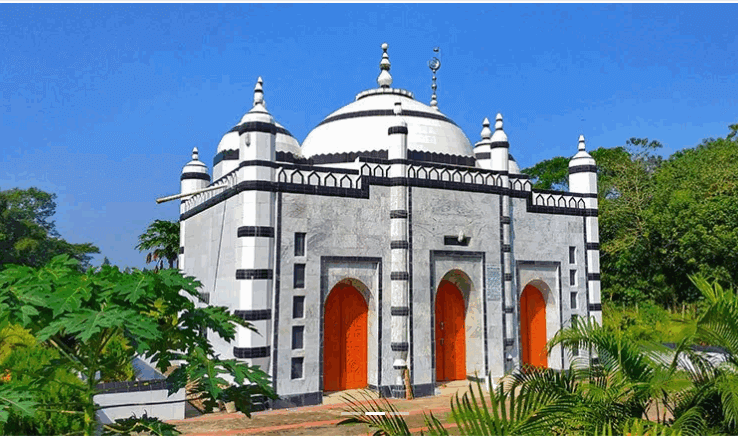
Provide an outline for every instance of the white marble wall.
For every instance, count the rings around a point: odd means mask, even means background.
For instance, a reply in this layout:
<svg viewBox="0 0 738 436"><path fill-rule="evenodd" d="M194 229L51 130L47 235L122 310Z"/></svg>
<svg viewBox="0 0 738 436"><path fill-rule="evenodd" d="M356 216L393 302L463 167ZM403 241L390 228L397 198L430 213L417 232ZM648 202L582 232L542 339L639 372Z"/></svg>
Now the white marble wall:
<svg viewBox="0 0 738 436"><path fill-rule="evenodd" d="M377 360L379 333L378 311L382 310L383 373L388 374L392 364L390 357L390 248L389 187L372 186L370 199L363 199L291 194L284 193L282 198L280 298L277 391L282 395L317 392L321 390L319 361L322 351L320 340L320 309L333 286L340 281L349 278L356 279L366 287L362 293L368 301L368 382L375 386L380 382L377 377ZM301 354L291 349L291 330L293 325L305 325L303 379L291 380L290 367L291 358ZM342 257L381 258L382 278L376 262L363 260L326 263L326 288L321 302L321 260L323 256ZM305 295L305 319L292 320L293 295ZM305 289L294 289L294 263L306 263ZM294 236L296 232L306 233L305 256L296 258L294 254ZM382 285L382 308L379 307L379 281ZM362 286L356 285L361 292Z"/></svg>
<svg viewBox="0 0 738 436"><path fill-rule="evenodd" d="M390 316L391 228L389 212L392 208L389 186L370 186L370 199L283 193L281 220L281 245L278 249L281 262L280 283L277 391L282 396L317 392L321 390L319 361L322 348L320 341L321 261L321 256L369 258L381 258L381 277L376 262L358 259L353 262L326 264L326 288L322 299L336 282L350 277L365 285L364 294L369 306L368 379L370 384L386 386L395 383L392 362ZM486 266L500 266L500 208L498 195L481 193L412 187L412 228L412 364L413 384L434 383L434 358L431 354L431 292L435 293L439 282L448 271L458 268L468 276L471 285L464 291L467 304L467 374L490 372L496 378L504 373L503 303L500 299L485 301L484 271ZM570 320L569 292L578 291L578 307L573 312L584 316L587 310L583 217L526 212L525 199L513 198L510 212L513 266L514 300L516 317L509 327L516 341L514 360L518 363L518 324L519 297L528 280L541 279L550 289L549 337ZM204 285L203 290L210 293L210 304L235 307L239 300L235 269L236 231L243 221L242 196L238 195L188 219L185 235L185 273L197 277ZM518 278L516 268L519 262L556 262L559 266L536 275L536 268L523 267ZM291 350L292 325L305 325L304 350ZM306 264L305 288L293 289L293 270L295 262ZM294 295L305 295L305 318L292 320L292 304ZM294 232L306 233L306 256L294 257ZM291 381L291 357L304 357L303 378ZM470 238L468 247L444 245L444 236L458 236L460 232ZM438 256L431 265L431 251L478 252L472 257ZM224 357L232 357L232 345L214 340L216 351ZM271 344L273 336L273 319L260 325L260 331ZM484 366L484 328L487 333L489 367ZM377 364L380 328L382 345L381 380ZM577 269L577 285L569 286L569 268ZM569 246L576 246L576 264L569 265ZM552 367L561 367L560 353L549 360ZM257 361L271 374L272 366L267 358ZM483 307L487 304L487 325L483 326ZM379 286L381 282L382 302L379 306ZM380 311L383 325L379 325Z"/></svg>
<svg viewBox="0 0 738 436"><path fill-rule="evenodd" d="M526 212L525 199L513 199L512 208L512 228L513 241L512 252L520 277L513 277L514 281L516 307L514 328L518 339L519 331L519 313L520 297L526 285L535 280L546 284L538 286L547 302L547 336L550 340L561 326L568 326L572 313L582 317L586 316L587 310L585 259L586 254L584 236L584 216L556 215ZM561 351L557 346L549 357L549 367L561 368ZM577 308L572 310L570 303L570 292L577 292ZM569 246L575 246L575 264L569 264ZM570 270L576 270L576 281L574 286L570 285ZM519 362L519 341L516 340L515 362ZM568 366L569 358L564 355L564 366ZM529 262L542 262L536 265Z"/></svg>
<svg viewBox="0 0 738 436"><path fill-rule="evenodd" d="M470 277L472 286L472 313L467 316L467 333L477 332L482 326L473 324L482 320L483 314L479 313L484 286L482 282L482 266L480 261L455 259L441 262L434 265L430 265L430 252L434 250L441 251L484 252L487 263L500 264L500 239L499 200L498 195L423 188L412 188L412 205L413 291L413 338L414 342L413 371L415 384L435 383L433 368L436 357L431 355L431 313L435 308L430 305L430 293L435 293L442 277L451 269L460 269ZM487 303L489 368L494 374L502 373L500 348L502 344L501 316L502 308L500 301ZM483 361L483 330L480 337L482 346L471 351L469 347L480 343L478 339L467 340L467 375L474 375L474 370L480 368ZM460 231L470 238L468 247L444 245L444 236L458 235ZM431 268L434 268L434 284L430 283ZM482 369L478 375L484 376Z"/></svg>

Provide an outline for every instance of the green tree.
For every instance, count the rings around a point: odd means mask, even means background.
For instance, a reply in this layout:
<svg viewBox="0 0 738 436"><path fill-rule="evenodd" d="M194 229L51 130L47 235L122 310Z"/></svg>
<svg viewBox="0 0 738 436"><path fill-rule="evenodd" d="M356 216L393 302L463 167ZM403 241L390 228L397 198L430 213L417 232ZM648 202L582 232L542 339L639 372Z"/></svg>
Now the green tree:
<svg viewBox="0 0 738 436"><path fill-rule="evenodd" d="M158 262L156 269L162 269L164 260L168 261L169 268L173 268L178 256L180 244L179 237L179 222L175 222L162 220L156 220L150 224L145 233L139 236L139 243L136 247L139 251L152 250L146 255L146 263Z"/></svg>
<svg viewBox="0 0 738 436"><path fill-rule="evenodd" d="M719 138L712 140L706 140L697 147L677 152L664 162L653 178L653 199L647 211L648 234L654 255L650 259L653 265L654 276L663 277L662 283L674 302L694 301L702 296L689 282L688 276L696 273L717 278L725 282L738 283L738 253L735 248L738 244L738 161L734 158L738 153L738 138L728 139Z"/></svg>
<svg viewBox="0 0 738 436"><path fill-rule="evenodd" d="M55 214L56 205L55 201L56 195L44 192L36 188L31 188L24 190L16 188L0 192L0 269L9 264L19 264L31 266L41 266L47 262L56 255L65 254L80 261L80 268L84 269L90 266L91 254L100 252L98 248L89 243L73 244L61 239L51 218Z"/></svg>
<svg viewBox="0 0 738 436"><path fill-rule="evenodd" d="M254 331L251 324L233 315L224 307L196 307L197 291L201 284L190 277L184 277L177 270L169 269L155 273L135 270L127 275L116 267L106 266L81 272L78 261L62 255L54 257L48 265L40 268L12 265L0 272L0 318L29 330L39 342L58 351L60 357L53 366L82 376L84 382L80 390L85 401L77 410L84 412L84 433L91 436L95 431L96 407L93 400L105 366L105 347L121 335L132 344L139 355L150 359L163 373L176 361L184 362L169 374L170 393L178 391L189 382L194 383L195 391L203 396L206 408L213 408L219 401L234 402L237 409L249 414L251 407L251 396L257 394L275 398L267 376L261 369L232 359L222 359L214 353L212 345L200 332L205 328L227 341L234 340L237 324ZM164 425L163 430L170 431L172 426ZM135 420L126 422L135 426Z"/></svg>
<svg viewBox="0 0 738 436"><path fill-rule="evenodd" d="M569 158L558 156L538 163L532 167L521 170L521 173L529 175L534 189L557 190L568 190L568 170Z"/></svg>

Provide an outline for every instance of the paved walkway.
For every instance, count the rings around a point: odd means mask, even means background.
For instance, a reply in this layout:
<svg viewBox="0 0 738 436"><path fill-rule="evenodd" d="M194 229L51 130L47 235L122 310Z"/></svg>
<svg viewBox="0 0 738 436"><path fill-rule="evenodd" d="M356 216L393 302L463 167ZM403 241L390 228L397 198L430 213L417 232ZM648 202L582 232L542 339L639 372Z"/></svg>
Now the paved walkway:
<svg viewBox="0 0 738 436"><path fill-rule="evenodd" d="M366 398L361 393L369 394L373 400L378 396L368 391L351 390L326 395L322 405L265 411L252 414L251 420L240 413L215 413L177 421L171 421L185 436L217 436L259 435L278 436L307 435L311 436L326 435L346 436L371 434L370 428L366 424L335 425L349 417L344 413L349 410L341 398L346 394L351 394L360 399ZM468 390L469 381L455 381L439 387L440 395L409 400L391 399L386 400L403 414L403 418L414 435L426 429L423 414L432 413L440 419L450 431L457 426L448 422L447 417L450 412L450 399L457 391L461 394ZM370 400L361 402L367 404Z"/></svg>

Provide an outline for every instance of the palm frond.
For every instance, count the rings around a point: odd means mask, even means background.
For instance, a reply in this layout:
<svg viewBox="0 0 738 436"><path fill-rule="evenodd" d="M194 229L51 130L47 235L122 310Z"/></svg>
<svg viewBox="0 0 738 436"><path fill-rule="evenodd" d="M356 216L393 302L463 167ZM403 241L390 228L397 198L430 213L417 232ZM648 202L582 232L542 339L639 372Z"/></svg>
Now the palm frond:
<svg viewBox="0 0 738 436"><path fill-rule="evenodd" d="M344 425L352 423L363 423L376 430L374 436L399 436L410 435L409 429L405 421L394 406L384 398L380 398L379 402L365 391L359 391L362 400L349 393L343 395L342 398L347 405L349 410L345 411L352 413L352 416L338 423L338 425ZM369 414L366 412L386 412L382 414ZM368 403L363 405L362 401Z"/></svg>

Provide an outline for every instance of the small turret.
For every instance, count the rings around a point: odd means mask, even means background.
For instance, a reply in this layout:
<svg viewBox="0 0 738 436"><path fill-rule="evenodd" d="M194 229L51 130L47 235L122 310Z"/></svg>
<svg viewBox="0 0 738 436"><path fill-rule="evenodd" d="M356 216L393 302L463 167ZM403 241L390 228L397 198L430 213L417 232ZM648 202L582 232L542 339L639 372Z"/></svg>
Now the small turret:
<svg viewBox="0 0 738 436"><path fill-rule="evenodd" d="M491 168L492 170L503 171L509 171L509 147L508 138L503 129L503 120L502 116L499 112L496 117L495 130L490 140Z"/></svg>
<svg viewBox="0 0 738 436"><path fill-rule="evenodd" d="M490 150L492 132L491 132L489 119L485 117L482 124L483 128L481 132L481 140L474 145L474 153L478 168L491 169L491 155Z"/></svg>
<svg viewBox="0 0 738 436"><path fill-rule="evenodd" d="M208 173L208 169L205 163L199 160L199 153L197 147L194 147L192 153L192 160L185 165L180 178L181 182L181 193L184 194L196 191L206 187L210 182L210 177Z"/></svg>
<svg viewBox="0 0 738 436"><path fill-rule="evenodd" d="M569 189L571 193L590 194L597 195L597 169L595 161L590 154L586 152L585 140L583 135L579 135L578 151L571 159L569 163Z"/></svg>
<svg viewBox="0 0 738 436"><path fill-rule="evenodd" d="M192 153L192 160L183 167L182 173L180 178L181 182L181 194L187 194L207 187L211 180L206 164L199 160L199 153L197 147L194 147Z"/></svg>

